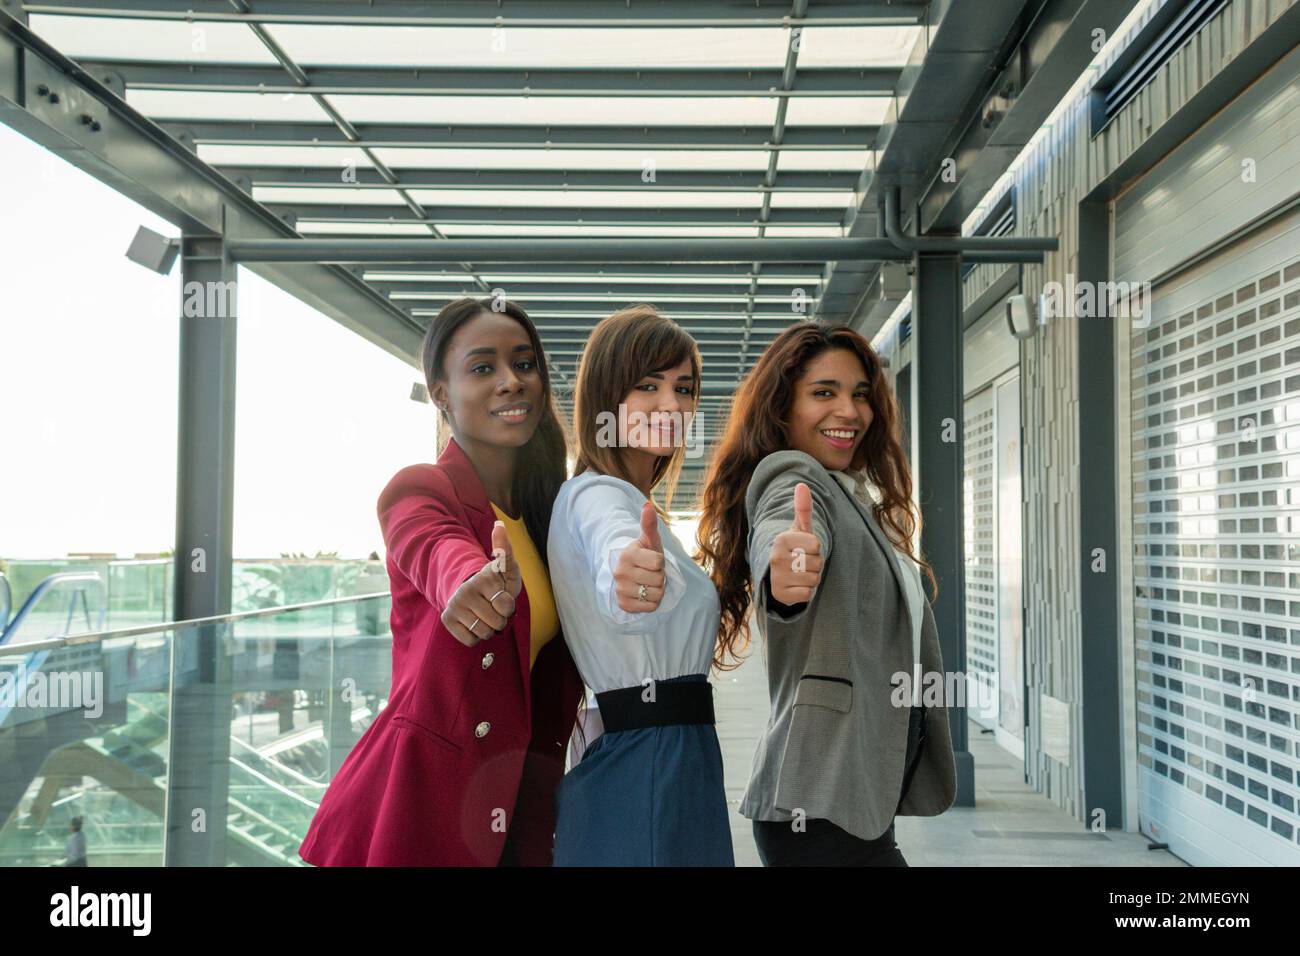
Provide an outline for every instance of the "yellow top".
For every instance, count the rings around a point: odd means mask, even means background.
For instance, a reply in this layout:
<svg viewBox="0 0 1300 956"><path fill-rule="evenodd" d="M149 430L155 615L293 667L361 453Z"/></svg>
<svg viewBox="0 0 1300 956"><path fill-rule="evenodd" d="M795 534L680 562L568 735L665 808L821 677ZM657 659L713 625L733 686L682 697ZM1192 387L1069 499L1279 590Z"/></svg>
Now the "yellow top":
<svg viewBox="0 0 1300 956"><path fill-rule="evenodd" d="M518 564L530 611L530 670L541 649L556 636L559 630L558 616L547 569L529 534L522 518L512 519L493 503L492 509L505 526L514 559Z"/></svg>

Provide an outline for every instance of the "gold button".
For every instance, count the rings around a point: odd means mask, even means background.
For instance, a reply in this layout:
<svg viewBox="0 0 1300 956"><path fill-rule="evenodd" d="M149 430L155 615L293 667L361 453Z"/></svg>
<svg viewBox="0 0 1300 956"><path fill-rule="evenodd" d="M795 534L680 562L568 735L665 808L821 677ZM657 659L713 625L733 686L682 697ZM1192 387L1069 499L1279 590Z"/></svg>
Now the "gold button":
<svg viewBox="0 0 1300 956"><path fill-rule="evenodd" d="M481 666L485 670L491 666L495 658L494 652L488 652L482 658Z"/></svg>
<svg viewBox="0 0 1300 956"><path fill-rule="evenodd" d="M478 724L475 729L475 733L476 737L481 738L486 736L490 730L490 723L487 721L483 721Z"/></svg>

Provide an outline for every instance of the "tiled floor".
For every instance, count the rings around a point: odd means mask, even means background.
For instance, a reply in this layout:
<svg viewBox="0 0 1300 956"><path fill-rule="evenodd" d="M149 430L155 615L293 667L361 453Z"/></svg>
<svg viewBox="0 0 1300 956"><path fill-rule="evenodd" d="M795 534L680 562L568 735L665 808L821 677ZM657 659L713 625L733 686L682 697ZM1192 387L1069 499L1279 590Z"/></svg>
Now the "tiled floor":
<svg viewBox="0 0 1300 956"><path fill-rule="evenodd" d="M1025 784L1020 763L971 722L969 738L976 769L976 807L955 807L937 817L898 817L895 838L910 866L1185 866L1183 862L1166 851L1147 850L1150 843L1142 834L1121 832L1091 833L1078 821ZM737 670L715 677L718 723L737 866L760 866L748 821L736 811L748 780L754 750L769 713L761 649L756 647L748 660Z"/></svg>

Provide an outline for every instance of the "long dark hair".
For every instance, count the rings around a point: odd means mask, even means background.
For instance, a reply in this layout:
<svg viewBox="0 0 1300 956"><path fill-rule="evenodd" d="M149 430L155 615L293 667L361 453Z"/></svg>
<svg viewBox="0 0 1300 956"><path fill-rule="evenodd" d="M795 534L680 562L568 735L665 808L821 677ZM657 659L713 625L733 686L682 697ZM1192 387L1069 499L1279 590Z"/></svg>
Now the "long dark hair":
<svg viewBox="0 0 1300 956"><path fill-rule="evenodd" d="M502 313L516 320L526 331L535 355L543 387L541 417L534 434L522 448L516 460L511 490L514 506L521 511L526 528L544 562L551 512L559 489L566 477L567 438L556 409L545 355L536 327L523 308L515 303L500 299L463 297L450 302L432 320L422 342L421 356L427 387L432 395L435 383L446 379L445 354L451 339L459 328L483 313ZM442 410L443 421L448 421L446 412Z"/></svg>
<svg viewBox="0 0 1300 956"><path fill-rule="evenodd" d="M736 393L726 432L713 458L703 492L697 538L700 554L719 593L722 613L714 662L721 670L728 657L737 658L748 642L748 613L752 597L751 571L746 555L749 530L745 500L750 478L763 457L790 447L787 428L795 384L813 359L828 351L841 348L857 356L867 374L869 403L874 417L850 465L850 470L864 475L880 490L881 501L873 506L874 517L894 545L915 560L929 579L932 597L937 593L932 567L913 548L911 540L919 519L911 500L912 482L908 462L902 447L900 417L894 392L880 361L865 338L847 327L804 322L788 327L767 348Z"/></svg>

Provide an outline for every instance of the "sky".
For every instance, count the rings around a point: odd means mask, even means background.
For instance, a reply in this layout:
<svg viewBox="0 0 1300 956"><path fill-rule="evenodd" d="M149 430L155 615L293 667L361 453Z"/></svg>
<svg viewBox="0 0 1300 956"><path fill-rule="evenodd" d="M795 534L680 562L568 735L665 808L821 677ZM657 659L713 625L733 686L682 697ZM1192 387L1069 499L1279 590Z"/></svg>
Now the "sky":
<svg viewBox="0 0 1300 956"><path fill-rule="evenodd" d="M172 237L179 229L0 123L0 407L3 417L0 463L0 558L50 558L85 551L131 554L169 549L174 544L178 367L179 265L166 278L128 260L124 254L139 225ZM276 557L283 552L333 552L353 558L384 551L374 508L387 479L407 464L436 459L434 406L413 402L408 395L421 373L242 268L238 293L234 547L235 558Z"/></svg>

